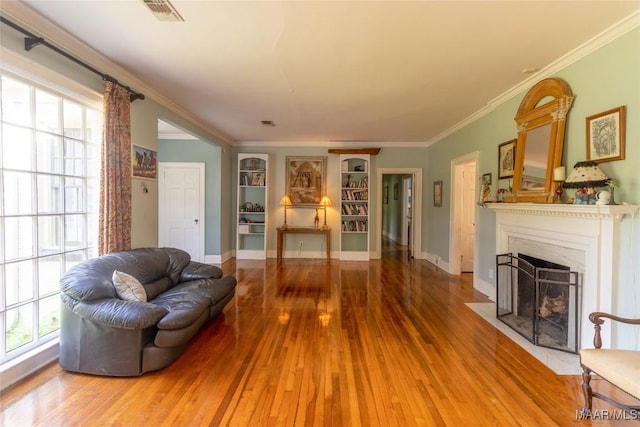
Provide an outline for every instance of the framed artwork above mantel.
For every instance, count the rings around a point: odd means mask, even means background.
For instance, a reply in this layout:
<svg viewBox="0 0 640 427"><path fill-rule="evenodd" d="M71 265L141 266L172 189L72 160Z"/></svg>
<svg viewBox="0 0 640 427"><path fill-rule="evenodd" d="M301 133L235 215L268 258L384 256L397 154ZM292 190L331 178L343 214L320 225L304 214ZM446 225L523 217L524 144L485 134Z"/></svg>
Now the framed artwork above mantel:
<svg viewBox="0 0 640 427"><path fill-rule="evenodd" d="M626 106L622 106L593 115L586 118L586 129L587 141L586 152L588 161L595 161L599 163L625 159L625 129L626 125L625 120Z"/></svg>

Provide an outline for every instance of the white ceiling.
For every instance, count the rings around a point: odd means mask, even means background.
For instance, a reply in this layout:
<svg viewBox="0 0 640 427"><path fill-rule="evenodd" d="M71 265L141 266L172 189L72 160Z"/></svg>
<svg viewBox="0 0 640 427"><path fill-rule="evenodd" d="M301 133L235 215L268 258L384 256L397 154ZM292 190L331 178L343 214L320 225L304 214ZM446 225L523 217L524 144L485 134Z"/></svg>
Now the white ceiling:
<svg viewBox="0 0 640 427"><path fill-rule="evenodd" d="M336 145L363 142L425 146L487 106L491 101L530 78L523 69L544 69L639 9L640 1L585 0L581 1L404 1L398 0L376 1L297 1L215 1L171 0L186 22L159 22L140 0L84 1L47 0L22 2L141 80L143 87L131 86L138 91L152 90L160 93L196 121L225 136L230 143L262 142L272 144L332 143ZM264 127L260 120L273 120L277 126ZM121 75L113 76L130 85Z"/></svg>

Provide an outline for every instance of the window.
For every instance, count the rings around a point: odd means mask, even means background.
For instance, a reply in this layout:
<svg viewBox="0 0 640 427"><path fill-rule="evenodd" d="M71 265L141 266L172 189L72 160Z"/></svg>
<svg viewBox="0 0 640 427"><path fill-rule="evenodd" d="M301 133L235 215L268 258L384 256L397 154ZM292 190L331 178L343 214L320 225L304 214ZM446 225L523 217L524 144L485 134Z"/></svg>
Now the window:
<svg viewBox="0 0 640 427"><path fill-rule="evenodd" d="M0 71L0 185L3 191L0 200L0 364L58 337L60 314L59 278L72 265L97 255L97 227L100 143L102 132L102 113L99 106L90 101L80 101L70 93L54 90L5 71Z"/></svg>

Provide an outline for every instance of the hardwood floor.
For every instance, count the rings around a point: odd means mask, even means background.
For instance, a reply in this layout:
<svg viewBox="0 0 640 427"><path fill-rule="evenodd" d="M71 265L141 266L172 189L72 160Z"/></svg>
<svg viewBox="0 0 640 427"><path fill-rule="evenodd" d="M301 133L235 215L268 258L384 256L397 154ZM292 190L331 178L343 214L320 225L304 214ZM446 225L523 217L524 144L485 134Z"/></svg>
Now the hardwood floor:
<svg viewBox="0 0 640 427"><path fill-rule="evenodd" d="M557 376L463 304L487 300L472 288L472 275L449 276L424 260L411 260L394 244L386 244L382 261L352 262L288 259L279 268L273 258L267 261L229 261L222 268L238 277L237 295L222 315L201 332L176 362L164 370L133 378L114 378L71 374L54 364L3 393L0 399L0 424L8 426L49 425L55 426L218 425L249 426L303 425L342 426L492 426L615 425L601 421L576 421L576 411L582 404L579 376ZM591 383L601 389L607 386L596 379Z"/></svg>

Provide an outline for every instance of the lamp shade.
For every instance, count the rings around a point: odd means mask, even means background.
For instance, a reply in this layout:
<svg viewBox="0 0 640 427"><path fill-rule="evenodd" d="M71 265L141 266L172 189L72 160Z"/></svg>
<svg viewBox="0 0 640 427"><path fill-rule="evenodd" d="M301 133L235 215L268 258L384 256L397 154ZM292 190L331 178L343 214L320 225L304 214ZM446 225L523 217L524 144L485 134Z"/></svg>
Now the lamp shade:
<svg viewBox="0 0 640 427"><path fill-rule="evenodd" d="M320 206L326 207L328 206L332 206L331 201L327 195L326 195L324 196L323 196L320 202Z"/></svg>
<svg viewBox="0 0 640 427"><path fill-rule="evenodd" d="M593 161L585 161L583 162L579 162L574 165L573 169L562 185L565 188L593 188L606 186L609 180L607 176L598 166L597 162Z"/></svg>
<svg viewBox="0 0 640 427"><path fill-rule="evenodd" d="M292 203L288 195L285 194L281 199L279 204L282 206L291 206L292 204Z"/></svg>

